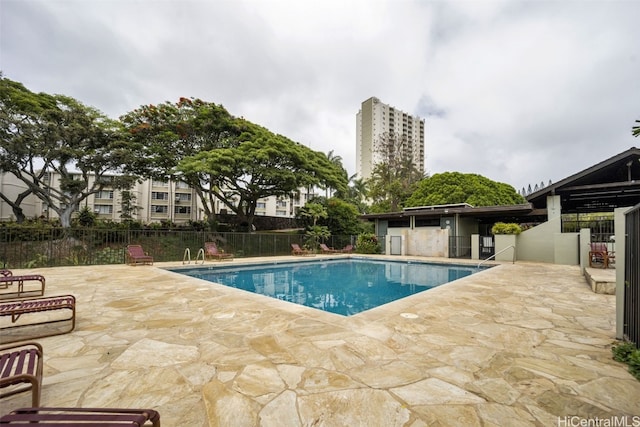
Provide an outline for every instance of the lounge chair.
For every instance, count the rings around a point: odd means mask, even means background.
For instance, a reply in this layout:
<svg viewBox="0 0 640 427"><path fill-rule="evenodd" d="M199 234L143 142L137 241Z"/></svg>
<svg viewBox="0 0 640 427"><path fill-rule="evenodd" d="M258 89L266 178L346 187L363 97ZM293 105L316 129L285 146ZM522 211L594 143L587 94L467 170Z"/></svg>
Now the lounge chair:
<svg viewBox="0 0 640 427"><path fill-rule="evenodd" d="M597 267L608 268L611 263L612 265L615 261L615 254L613 251L609 251L606 243L602 242L590 243L589 262L589 267Z"/></svg>
<svg viewBox="0 0 640 427"><path fill-rule="evenodd" d="M12 325L0 327L0 344L63 334L70 332L75 328L75 297L71 295L62 295L50 297L31 298L9 301L0 303L0 317L10 317ZM60 316L48 315L44 316L39 313L66 310L68 315ZM55 325L68 325L63 328L48 328L42 326ZM23 330L32 331L26 335L19 333Z"/></svg>
<svg viewBox="0 0 640 427"><path fill-rule="evenodd" d="M19 298L26 297L41 296L44 294L46 281L44 276L40 275L13 275L12 271L4 269L0 271L0 298ZM32 289L25 290L25 282L40 282L37 286ZM14 283L17 287L13 287Z"/></svg>
<svg viewBox="0 0 640 427"><path fill-rule="evenodd" d="M140 245L127 245L127 256L128 264L133 265L142 264L146 264L153 265L153 257L146 253Z"/></svg>
<svg viewBox="0 0 640 427"><path fill-rule="evenodd" d="M311 251L302 248L297 244L292 243L291 245L292 249L292 255L309 256L315 255Z"/></svg>
<svg viewBox="0 0 640 427"><path fill-rule="evenodd" d="M219 250L215 242L205 242L204 255L205 259L226 260L232 260L234 257L234 253L224 252L224 250Z"/></svg>
<svg viewBox="0 0 640 427"><path fill-rule="evenodd" d="M349 244L342 249L341 250L342 253L352 253L354 248L353 245Z"/></svg>
<svg viewBox="0 0 640 427"><path fill-rule="evenodd" d="M19 393L27 391L31 391L32 395L32 406L36 407L40 405L40 401L43 369L43 350L41 345L35 342L29 342L10 346L0 347L0 389L9 389L0 394L0 399L6 397Z"/></svg>
<svg viewBox="0 0 640 427"><path fill-rule="evenodd" d="M329 254L338 253L342 253L342 251L341 250L332 248L323 243L322 243L319 245L323 254Z"/></svg>
<svg viewBox="0 0 640 427"><path fill-rule="evenodd" d="M46 427L61 426L112 427L139 427L149 425L155 427L160 427L160 415L157 411L149 409L100 408L31 407L18 409L0 418L0 425L34 425Z"/></svg>

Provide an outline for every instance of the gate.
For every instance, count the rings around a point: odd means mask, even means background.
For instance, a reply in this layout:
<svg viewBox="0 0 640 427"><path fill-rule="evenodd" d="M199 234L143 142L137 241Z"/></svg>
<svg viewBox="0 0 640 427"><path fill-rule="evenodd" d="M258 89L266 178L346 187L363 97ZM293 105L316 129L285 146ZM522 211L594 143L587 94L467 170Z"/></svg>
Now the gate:
<svg viewBox="0 0 640 427"><path fill-rule="evenodd" d="M390 239L390 255L401 255L402 253L402 236L391 236Z"/></svg>
<svg viewBox="0 0 640 427"><path fill-rule="evenodd" d="M471 236L449 236L449 258L471 258Z"/></svg>
<svg viewBox="0 0 640 427"><path fill-rule="evenodd" d="M634 343L636 347L640 347L640 205L637 205L634 209L626 213L625 228L626 233L625 256L625 277L623 333L626 339Z"/></svg>
<svg viewBox="0 0 640 427"><path fill-rule="evenodd" d="M494 255L495 255L495 244L493 236L479 236L479 259L486 259Z"/></svg>

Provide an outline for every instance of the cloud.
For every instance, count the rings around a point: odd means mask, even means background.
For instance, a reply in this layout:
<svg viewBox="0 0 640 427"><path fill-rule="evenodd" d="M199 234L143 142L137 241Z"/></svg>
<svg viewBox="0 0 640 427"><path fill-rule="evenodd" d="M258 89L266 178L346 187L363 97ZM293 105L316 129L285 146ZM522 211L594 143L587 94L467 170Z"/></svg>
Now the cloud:
<svg viewBox="0 0 640 427"><path fill-rule="evenodd" d="M467 2L375 1L260 1L94 0L4 0L0 17L0 67L7 78L23 82L30 90L67 94L115 118L143 104L158 103L191 96L224 105L228 110L319 151L338 154L351 174L355 172L355 116L362 101L374 96L395 107L426 119L426 168L432 173L447 171L473 172L520 188L535 183L559 180L638 144L629 131L639 117L640 81L640 25L640 2L614 1L564 2L500 1Z"/></svg>

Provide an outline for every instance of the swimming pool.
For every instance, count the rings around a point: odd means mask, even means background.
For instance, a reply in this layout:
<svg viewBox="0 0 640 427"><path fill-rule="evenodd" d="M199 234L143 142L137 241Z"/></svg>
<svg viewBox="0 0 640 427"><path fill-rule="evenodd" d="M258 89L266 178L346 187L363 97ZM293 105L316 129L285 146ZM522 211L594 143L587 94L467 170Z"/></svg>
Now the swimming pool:
<svg viewBox="0 0 640 427"><path fill-rule="evenodd" d="M351 258L345 259L277 263L253 265L240 265L216 267L177 268L170 271L287 301L346 316L350 316L469 275L477 271L476 267L468 266L412 262L388 261Z"/></svg>

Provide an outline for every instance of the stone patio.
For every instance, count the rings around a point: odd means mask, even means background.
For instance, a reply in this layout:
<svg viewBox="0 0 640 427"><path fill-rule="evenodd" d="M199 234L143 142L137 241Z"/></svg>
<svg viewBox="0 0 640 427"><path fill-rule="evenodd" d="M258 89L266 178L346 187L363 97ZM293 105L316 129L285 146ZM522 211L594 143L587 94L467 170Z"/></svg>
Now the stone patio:
<svg viewBox="0 0 640 427"><path fill-rule="evenodd" d="M76 330L69 334L39 339L46 352L42 406L149 407L160 411L163 426L448 426L555 426L566 417L586 419L640 416L640 384L621 363L613 361L610 349L615 337L615 296L593 293L578 267L528 263L504 264L442 286L351 317L344 317L183 276L162 269L180 262L133 267L124 265L56 268L27 270L47 276L47 296L72 292L78 301ZM29 392L0 400L1 414L30 404ZM233 264L250 261L236 258Z"/></svg>

